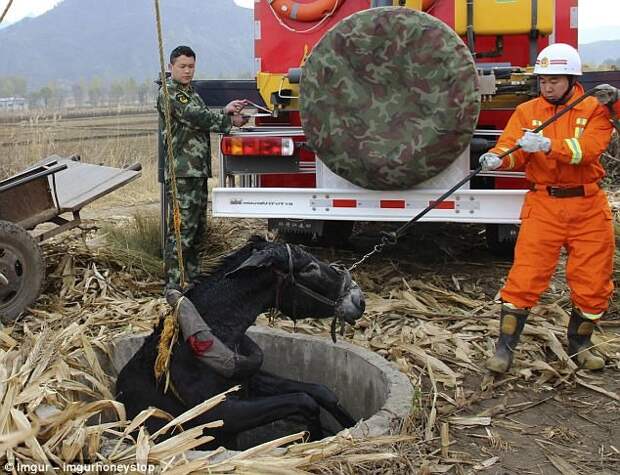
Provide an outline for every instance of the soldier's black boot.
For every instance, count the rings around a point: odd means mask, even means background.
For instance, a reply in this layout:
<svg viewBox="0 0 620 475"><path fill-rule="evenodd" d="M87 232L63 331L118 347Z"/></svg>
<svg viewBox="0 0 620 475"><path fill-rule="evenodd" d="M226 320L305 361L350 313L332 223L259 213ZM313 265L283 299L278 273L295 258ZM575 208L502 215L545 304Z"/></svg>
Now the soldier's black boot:
<svg viewBox="0 0 620 475"><path fill-rule="evenodd" d="M585 318L579 309L573 308L571 314L567 332L568 342L568 354L577 362L579 366L589 370L598 370L603 369L605 362L602 358L593 354L589 349L592 345L591 340L591 336L595 325L593 321Z"/></svg>
<svg viewBox="0 0 620 475"><path fill-rule="evenodd" d="M510 367L513 360L513 354L519 340L529 313L529 309L516 309L503 304L501 307L500 331L499 338L496 344L496 351L494 356L486 361L485 366L488 369L496 373L505 373Z"/></svg>

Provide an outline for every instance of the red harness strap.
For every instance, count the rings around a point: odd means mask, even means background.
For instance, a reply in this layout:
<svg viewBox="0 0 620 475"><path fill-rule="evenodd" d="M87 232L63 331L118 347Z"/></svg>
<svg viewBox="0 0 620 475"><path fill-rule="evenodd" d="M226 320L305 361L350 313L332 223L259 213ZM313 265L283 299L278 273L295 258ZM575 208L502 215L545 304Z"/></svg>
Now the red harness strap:
<svg viewBox="0 0 620 475"><path fill-rule="evenodd" d="M199 340L195 335L191 335L187 340L191 349L195 356L199 357L204 355L208 351L210 350L214 343L213 339Z"/></svg>

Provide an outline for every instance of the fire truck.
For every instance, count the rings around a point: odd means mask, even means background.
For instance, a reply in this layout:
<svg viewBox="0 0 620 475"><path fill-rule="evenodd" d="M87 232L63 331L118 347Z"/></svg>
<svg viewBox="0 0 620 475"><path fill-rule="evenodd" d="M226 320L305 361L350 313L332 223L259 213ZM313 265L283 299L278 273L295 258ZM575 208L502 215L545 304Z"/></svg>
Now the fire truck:
<svg viewBox="0 0 620 475"><path fill-rule="evenodd" d="M270 228L290 237L300 235L330 242L346 239L356 221L406 222L477 167L479 155L491 148L517 105L537 95L537 84L531 72L538 52L550 43L561 42L578 47L578 0L282 0L256 0L254 9L256 81L197 81L195 85L208 104L216 105L237 97L248 97L258 107L252 124L220 137L219 182L213 190L212 211L216 217L267 218ZM300 119L299 68L326 32L343 19L360 10L386 6L397 6L421 10L448 24L468 46L476 62L482 105L475 133L468 149L440 174L408 190L378 191L363 189L336 175L304 145L305 138ZM488 244L497 251L511 250L517 237L520 210L527 185L522 172L482 172L423 217L423 221L485 224ZM581 80L586 89L602 82L618 84L620 77L612 72L586 75Z"/></svg>

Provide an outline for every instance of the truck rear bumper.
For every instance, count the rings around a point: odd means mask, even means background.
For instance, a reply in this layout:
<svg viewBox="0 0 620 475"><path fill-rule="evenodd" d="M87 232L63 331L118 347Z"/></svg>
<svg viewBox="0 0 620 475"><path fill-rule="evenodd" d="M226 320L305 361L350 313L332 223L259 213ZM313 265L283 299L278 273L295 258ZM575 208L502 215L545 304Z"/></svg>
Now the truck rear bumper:
<svg viewBox="0 0 620 475"><path fill-rule="evenodd" d="M442 190L418 190L387 192L383 191L322 189L280 188L214 188L213 193L213 215L217 217L313 219L322 220L384 221L406 222L416 215L442 194ZM420 221L435 222L492 223L519 224L520 211L526 190L461 190L456 192L436 208L423 217Z"/></svg>

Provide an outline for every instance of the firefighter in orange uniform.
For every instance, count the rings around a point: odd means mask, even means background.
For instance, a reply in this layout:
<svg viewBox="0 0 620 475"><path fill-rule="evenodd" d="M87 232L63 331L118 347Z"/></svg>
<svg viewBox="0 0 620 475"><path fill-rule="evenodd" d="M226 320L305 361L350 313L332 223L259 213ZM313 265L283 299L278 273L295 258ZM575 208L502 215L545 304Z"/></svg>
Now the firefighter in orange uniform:
<svg viewBox="0 0 620 475"><path fill-rule="evenodd" d="M593 370L604 368L604 360L590 351L593 328L606 311L613 288L614 233L610 208L605 194L597 184L605 174L599 158L608 146L612 129L607 112L594 97L587 98L538 134L527 131L536 127L585 93L584 89L576 80L581 74L581 61L577 51L569 45L557 43L543 49L537 59L534 73L538 76L541 96L518 106L494 148L479 158L483 170L505 170L524 169L530 184L521 212L521 227L516 245L514 262L500 295L502 299L500 333L495 355L486 362L486 367L497 374L508 370L529 312L546 289L556 268L562 247L567 249L566 276L573 306L568 327L568 351L581 367ZM517 143L520 149L500 159L499 154L512 148Z"/></svg>

